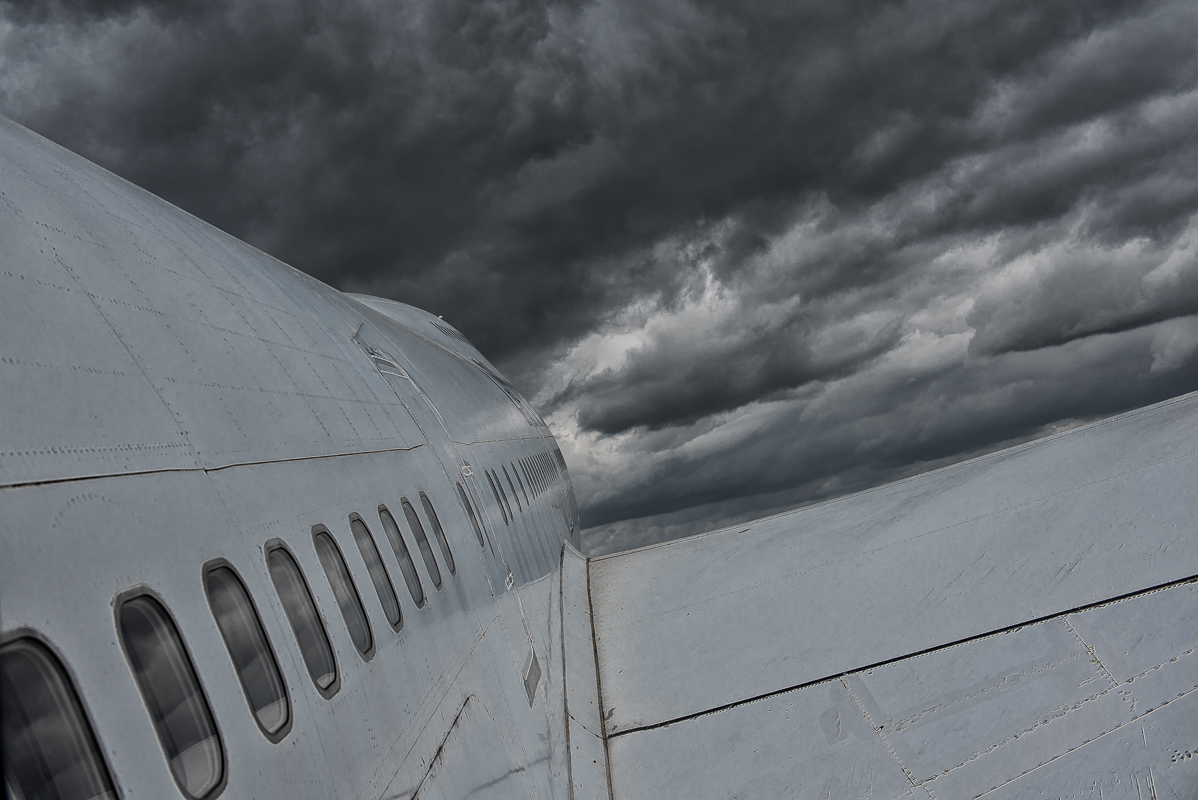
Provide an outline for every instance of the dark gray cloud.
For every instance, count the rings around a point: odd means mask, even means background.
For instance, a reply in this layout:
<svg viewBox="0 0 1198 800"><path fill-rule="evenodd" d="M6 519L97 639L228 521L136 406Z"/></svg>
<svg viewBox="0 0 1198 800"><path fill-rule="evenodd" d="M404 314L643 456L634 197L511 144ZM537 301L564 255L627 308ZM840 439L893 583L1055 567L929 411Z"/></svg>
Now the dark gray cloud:
<svg viewBox="0 0 1198 800"><path fill-rule="evenodd" d="M1198 7L1186 2L736 2L597 0L593 2L367 2L224 0L192 5L116 0L0 0L0 111L269 252L341 288L393 297L441 313L480 345L541 406L561 436L596 545L609 548L831 496L1198 387Z"/></svg>

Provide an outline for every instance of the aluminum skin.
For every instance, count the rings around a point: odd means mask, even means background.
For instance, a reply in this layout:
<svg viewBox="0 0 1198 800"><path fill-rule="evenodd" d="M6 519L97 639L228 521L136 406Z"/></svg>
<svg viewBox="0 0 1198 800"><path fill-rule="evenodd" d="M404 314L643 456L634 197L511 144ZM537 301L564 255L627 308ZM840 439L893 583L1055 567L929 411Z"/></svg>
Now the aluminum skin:
<svg viewBox="0 0 1198 800"><path fill-rule="evenodd" d="M437 317L399 304L341 294L10 122L0 120L0 384L4 387L0 436L0 635L47 641L64 664L123 797L181 797L118 637L113 603L133 590L151 592L169 611L188 650L223 744L223 776L211 797L582 797L573 788L565 688L576 670L583 688L596 686L593 650L578 649L567 670L563 657L562 563L568 557L579 575L579 532L572 487L543 421L518 404L485 357ZM290 718L284 734L275 742L256 723L205 596L204 564L231 564L253 599L286 684ZM266 565L266 543L283 542L306 578L334 653L337 678L324 689L311 680ZM314 545L313 530L328 529L343 554L374 638L368 660L355 648ZM398 631L390 625L350 530L351 515L366 522L398 598L404 620ZM483 474L536 461L537 487L505 521ZM380 508L396 519L426 600L418 607L405 584L399 559L387 539ZM424 529L439 588L402 507L406 498ZM452 575L423 499L433 508L455 563ZM541 673L526 691L524 666L534 655ZM574 593L571 613L589 604ZM608 797L605 781L591 793Z"/></svg>

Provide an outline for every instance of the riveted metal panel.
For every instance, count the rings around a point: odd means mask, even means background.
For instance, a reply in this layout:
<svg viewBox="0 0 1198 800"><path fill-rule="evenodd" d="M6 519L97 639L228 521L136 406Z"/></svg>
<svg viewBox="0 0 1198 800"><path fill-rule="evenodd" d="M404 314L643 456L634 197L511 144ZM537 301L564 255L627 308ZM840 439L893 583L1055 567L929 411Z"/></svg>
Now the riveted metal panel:
<svg viewBox="0 0 1198 800"><path fill-rule="evenodd" d="M1198 471L1198 395L1187 397L869 492L711 534L591 561L591 581L608 733L658 723L1198 574L1198 500L1193 477Z"/></svg>

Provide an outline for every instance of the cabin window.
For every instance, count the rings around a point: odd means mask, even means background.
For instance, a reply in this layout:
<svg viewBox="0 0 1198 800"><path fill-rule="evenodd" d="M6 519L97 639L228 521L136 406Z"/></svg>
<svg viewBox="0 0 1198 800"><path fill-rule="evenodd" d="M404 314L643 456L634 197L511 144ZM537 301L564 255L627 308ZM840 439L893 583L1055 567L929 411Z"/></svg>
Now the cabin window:
<svg viewBox="0 0 1198 800"><path fill-rule="evenodd" d="M425 602L425 597L421 583L409 551L403 539L398 526L388 509L384 506L379 506L378 511L386 534L398 561L406 584L412 597L418 608L423 606Z"/></svg>
<svg viewBox="0 0 1198 800"><path fill-rule="evenodd" d="M406 519L413 533L424 562L436 589L440 590L442 586L442 581L440 572L426 534L420 520L411 504L407 498L401 498L401 505Z"/></svg>
<svg viewBox="0 0 1198 800"><path fill-rule="evenodd" d="M516 465L515 462L509 462L513 468L512 472L515 476L520 488L524 495L525 499L525 503L531 506L531 502L524 482Z"/></svg>
<svg viewBox="0 0 1198 800"><path fill-rule="evenodd" d="M534 485L530 478L525 460L522 456L521 458L517 459L516 466L520 477L521 485L526 488L526 496L533 498L537 497ZM531 506L531 500L528 504Z"/></svg>
<svg viewBox="0 0 1198 800"><path fill-rule="evenodd" d="M280 737L289 721L289 703L285 685L268 639L250 595L241 580L231 568L221 565L209 569L205 577L205 587L210 607L257 723L268 737Z"/></svg>
<svg viewBox="0 0 1198 800"><path fill-rule="evenodd" d="M421 491L419 495L422 505L438 542L449 571L451 575L456 575L455 561L445 534L434 507L425 492Z"/></svg>
<svg viewBox="0 0 1198 800"><path fill-rule="evenodd" d="M121 604L118 614L121 639L175 781L186 796L198 799L210 795L221 784L224 768L222 747L212 714L187 651L174 623L161 603L149 595L138 595Z"/></svg>
<svg viewBox="0 0 1198 800"><path fill-rule="evenodd" d="M509 524L506 512L505 510L497 488L489 470L485 470L484 473L493 492L496 502L499 507L505 525Z"/></svg>
<svg viewBox="0 0 1198 800"><path fill-rule="evenodd" d="M543 463L539 454L533 458L534 470L535 470L542 493L547 489Z"/></svg>
<svg viewBox="0 0 1198 800"><path fill-rule="evenodd" d="M268 550L267 559L269 572L287 617L295 635L305 664L311 678L323 696L330 697L336 691L337 669L335 658L324 627L303 574L291 553L284 546L278 545Z"/></svg>
<svg viewBox="0 0 1198 800"><path fill-rule="evenodd" d="M357 590L340 549L329 532L320 526L312 530L317 553L355 647L364 658L369 659L373 651L373 639L369 624Z"/></svg>
<svg viewBox="0 0 1198 800"><path fill-rule="evenodd" d="M389 576L385 568L373 537L362 519L355 515L350 518L350 526L356 543L372 581L389 624L397 631L401 629L403 624L401 608Z"/></svg>
<svg viewBox="0 0 1198 800"><path fill-rule="evenodd" d="M97 741L73 686L59 661L45 645L30 637L21 637L0 647L0 750L3 754L3 777L17 798L71 800L115 800L117 794Z"/></svg>
<svg viewBox="0 0 1198 800"><path fill-rule="evenodd" d="M498 488L501 501L506 508L507 516L513 521L515 520L515 516L511 509L510 503L507 498L506 492L498 475L492 468L490 472L494 479L494 483Z"/></svg>
<svg viewBox="0 0 1198 800"><path fill-rule="evenodd" d="M536 461L534 457L530 457L527 459L528 465L528 470L532 477L534 484L536 487L536 494L539 496L543 491L543 487L541 484L540 477L536 467Z"/></svg>
<svg viewBox="0 0 1198 800"><path fill-rule="evenodd" d="M515 485L505 466L501 465L502 470L510 488L511 488L513 497L517 502L517 507L521 514L523 510L519 495L516 490Z"/></svg>
<svg viewBox="0 0 1198 800"><path fill-rule="evenodd" d="M456 485L460 498L469 518L481 548L485 548L486 545L483 533L467 493L463 485L459 483Z"/></svg>

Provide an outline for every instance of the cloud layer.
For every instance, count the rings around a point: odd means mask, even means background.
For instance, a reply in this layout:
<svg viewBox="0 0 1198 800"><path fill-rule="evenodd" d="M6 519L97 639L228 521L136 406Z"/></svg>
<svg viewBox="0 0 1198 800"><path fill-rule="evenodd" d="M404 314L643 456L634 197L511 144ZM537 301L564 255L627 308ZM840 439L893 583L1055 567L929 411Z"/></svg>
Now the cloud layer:
<svg viewBox="0 0 1198 800"><path fill-rule="evenodd" d="M606 550L686 533L867 486L1198 388L1198 7L1189 2L737 2L370 2L219 0L189 9L158 3L0 0L0 111L341 289L391 296L443 314L490 354L545 412L564 445L593 547Z"/></svg>

